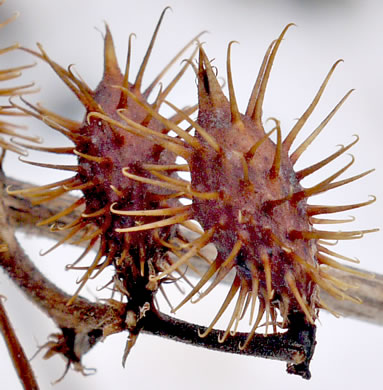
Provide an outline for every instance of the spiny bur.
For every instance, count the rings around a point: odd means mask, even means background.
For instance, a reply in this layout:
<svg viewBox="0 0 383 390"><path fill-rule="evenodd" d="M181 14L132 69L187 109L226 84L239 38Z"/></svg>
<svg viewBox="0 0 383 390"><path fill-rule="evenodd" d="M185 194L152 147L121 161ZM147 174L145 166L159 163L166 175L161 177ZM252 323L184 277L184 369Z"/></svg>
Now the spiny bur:
<svg viewBox="0 0 383 390"><path fill-rule="evenodd" d="M46 185L24 189L8 189L8 194L21 195L30 198L34 205L46 203L72 191L81 191L82 196L71 205L57 214L41 221L38 225L51 225L51 229L68 231L66 235L51 248L41 254L45 255L65 243L79 244L86 243L85 251L67 269L84 270L83 276L78 280L79 286L67 305L71 304L89 279L97 277L106 267L113 265L115 274L109 285L127 299L126 318L127 329L131 331L129 350L139 331L139 321L145 308L155 310L154 299L158 288L166 296L161 284L165 279L154 281L149 277L155 277L173 266L173 260L169 257L167 243L178 236L177 224L185 220L185 208L171 190L131 179L121 173L126 167L135 174L150 180L154 177L146 168L151 166L164 167L163 174L168 180L176 180L177 172L184 170L174 163L182 141L168 135L169 129L152 114L143 108L142 104L148 105L156 113L188 67L198 48L194 50L190 57L166 88L161 88L153 103L149 104L148 99L166 72L199 37L193 38L173 59L146 89L142 90L143 78L166 8L161 16L134 82L130 82L130 67L132 34L130 38L125 73L120 72L111 34L107 25L104 41L104 75L94 91L81 79L74 74L70 65L66 70L50 58L39 43L38 52L28 49L23 50L46 62L57 74L87 110L82 122L63 117L39 105L34 105L21 98L24 105L13 103L13 107L42 121L56 131L66 136L75 145L70 147L49 147L19 144L30 149L56 154L78 156L78 165L62 165L24 161L35 166L73 172L73 177ZM60 218L72 214L78 208L82 214L64 227L59 225ZM97 248L97 253L89 266L78 265L93 248ZM183 116L175 114L170 120L174 125L184 120ZM170 279L183 278L188 281L176 268L174 277L168 273ZM174 150L165 149L163 144L173 145ZM185 112L192 113L197 108L189 107ZM151 225L151 231L141 227Z"/></svg>
<svg viewBox="0 0 383 390"><path fill-rule="evenodd" d="M271 117L274 126L268 133L263 129L262 108L267 85L274 60L281 42L290 25L289 24L268 48L245 113L241 114L238 108L233 85L230 59L231 43L228 48L227 60L228 100L224 94L204 49L200 46L198 67L194 67L198 82L198 121L193 121L186 113L169 103L178 115L183 116L195 133L186 132L174 123L170 126L168 120L157 115L158 120L176 132L183 141L183 145L177 145L178 155L186 160L191 178L190 183L172 179L151 170L158 178L150 184L184 193L180 196L191 199L191 203L172 219L196 221L204 228L199 238L189 244L187 253L164 272L152 277L152 281L160 281L185 263L208 243L213 243L217 250L217 256L199 282L174 310L175 311L189 301L197 302L215 288L234 269L235 277L224 301L210 325L200 337L207 336L227 309L231 301L235 301L232 315L219 341L224 342L230 334L235 334L240 321L249 311L251 329L246 340L240 348L245 349L260 326L265 325L266 333L276 333L278 328L291 328L303 318L306 323L314 325L320 308L329 309L320 296L321 289L338 299L359 302L357 298L346 292L351 286L331 276L325 269L331 267L358 274L362 274L340 263L337 259L354 261L329 249L327 240L345 240L362 238L364 234L378 230L332 231L317 229L314 225L350 222L350 219L331 219L315 217L353 209L371 204L376 198L360 203L339 206L309 205L307 201L312 196L351 183L369 174L372 170L344 179L337 180L354 162L354 158L344 167L312 187L304 188L301 181L345 153L357 142L358 138L321 161L301 170L294 170L295 163L320 133L351 93L350 90L314 131L293 151L293 143L318 103L339 61L333 65L312 102L283 140L280 121ZM139 182L148 182L146 178L137 175L125 166L124 175ZM140 102L149 114L154 115L152 108ZM274 132L276 137L275 143L269 138ZM142 229L151 229L150 225L142 225ZM170 142L168 150L176 151ZM130 91L129 96L135 99Z"/></svg>

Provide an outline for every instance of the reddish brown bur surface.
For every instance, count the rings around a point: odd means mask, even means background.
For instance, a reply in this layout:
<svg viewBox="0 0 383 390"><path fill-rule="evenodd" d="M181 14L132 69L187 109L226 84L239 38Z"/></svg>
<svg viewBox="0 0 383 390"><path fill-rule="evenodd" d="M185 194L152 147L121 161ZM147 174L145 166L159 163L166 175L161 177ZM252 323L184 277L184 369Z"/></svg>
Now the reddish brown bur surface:
<svg viewBox="0 0 383 390"><path fill-rule="evenodd" d="M150 117L143 108L125 94L118 86L129 89L140 99L144 99L139 89L134 85L128 84L124 87L124 77L119 70L114 53L109 33L107 31L105 53L105 69L104 78L95 91L93 99L101 108L101 116L97 117L93 107L89 109L84 122L78 132L82 137L75 151L79 156L78 177L84 185L91 184L83 190L85 201L84 224L91 219L102 231L100 237L104 252L117 266L117 270L121 271L125 262L134 258L140 261L136 264L138 273L147 273L146 259L153 259L153 267L157 267L156 256L165 256L162 247L154 238L154 231L150 231L125 234L117 233L116 229L133 227L137 225L153 222L153 218L145 216L126 216L111 212L112 205L114 210L150 210L167 205L165 192L146 184L131 180L122 174L122 169L127 168L134 173L149 176L142 164L168 164L175 161L174 155L148 139L112 125L102 119L104 115L110 119L120 121L122 116L141 124L154 131L160 132L164 128L157 120ZM164 228L162 232L155 232L163 239L168 239L171 228ZM127 279L121 275L122 280ZM129 264L128 268L135 265Z"/></svg>
<svg viewBox="0 0 383 390"><path fill-rule="evenodd" d="M259 297L265 305L273 301L278 305L289 302L290 310L300 308L285 279L287 273L292 273L298 281L298 289L304 297L313 297L313 287L309 276L290 254L292 252L314 267L316 263L314 241L293 240L289 235L292 230L307 231L311 229L306 209L306 198L296 202L284 202L277 206L272 205L272 201L286 198L302 189L297 180L291 162L285 153L281 154L280 169L276 176L273 176L274 160L278 147L268 137L259 147L251 160L246 161L245 155L250 150L249 145L254 145L265 137L264 128L259 129L249 117L241 116L241 126L232 125L230 105L227 101L219 106L200 105L198 123L216 140L220 147L219 153L211 148L193 153L190 163L192 189L202 193L218 193L217 200L194 199L193 208L195 218L206 230L214 228L215 232L212 239L218 250L217 262L221 264L229 257L235 245L240 246L238 253L225 268L235 267L242 281L251 291L253 280L259 280Z"/></svg>
<svg viewBox="0 0 383 390"><path fill-rule="evenodd" d="M166 97L190 64L185 64L166 88L162 89L150 107L154 114L148 113L142 104L146 104L149 96L167 70L190 46L196 38L183 48L150 85L142 92L142 80L165 10L162 14L134 83L128 82L131 52L130 37L126 69L123 75L118 65L110 30L106 27L104 54L104 74L97 88L93 90L73 74L70 66L67 70L51 60L39 44L40 53L24 49L47 62L82 103L86 112L82 123L62 117L38 105L34 106L24 101L32 110L14 103L14 107L45 122L53 129L65 135L74 143L74 147L54 148L23 145L32 149L61 154L75 154L78 158L78 165L70 166L30 163L37 166L74 171L75 175L69 179L39 187L13 191L9 189L9 194L22 194L31 198L34 204L44 203L72 190L82 191L82 197L60 213L40 222L40 225L54 224L53 228L68 230L68 234L46 253L69 241L73 243L88 243L82 255L66 268L86 271L79 281L79 287L68 304L72 303L89 278L94 278L108 266L113 264L116 271L112 281L115 290L129 298L129 302L134 302L135 310L145 304L151 305L159 284L149 279L166 269L173 263L167 254L168 248L164 245L177 235L177 226L172 223L156 224L169 215L174 215L172 207L179 211L180 204L169 189L151 185L150 180L155 178L147 167L169 166L175 162L176 155L162 146L157 139L170 140L176 145L177 141L167 135L169 129L156 119L155 115ZM69 225L56 227L55 223L62 217L82 206L82 214ZM98 246L97 254L89 266L78 265L90 251ZM123 169L146 178L149 182L133 180L122 173ZM175 175L176 168L163 171L163 176L170 178ZM177 124L181 119L176 115L171 120ZM147 224L158 229L141 229ZM171 209L158 214L157 210L162 208Z"/></svg>
<svg viewBox="0 0 383 390"><path fill-rule="evenodd" d="M276 308L281 313L285 327L291 312L304 310L309 321L313 322L317 300L316 288L306 268L296 261L296 256L315 269L317 265L314 240L296 240L290 235L290 231L311 231L311 226L307 212L307 203L305 198L293 201L280 201L302 191L287 153L282 147L279 124L276 120L277 144L270 140L259 121L254 120L250 115L240 115L235 104L230 104L221 91L206 55L201 48L198 74L199 86L199 111L197 123L213 138L215 145L209 144L200 134L196 135L203 147L194 149L190 157L191 187L200 194L211 194L211 199L205 199L201 196L193 199L193 216L205 230L214 230L211 240L219 251L213 268L218 270L214 280L204 295L226 276L233 268L237 272L223 309L238 291L238 298L233 315L223 339L228 336L230 328L240 320L250 302L254 313L255 300L258 296L260 306L258 318L266 311L267 320L276 327ZM256 320L255 327L260 324Z"/></svg>
<svg viewBox="0 0 383 390"><path fill-rule="evenodd" d="M358 300L343 292L351 287L335 279L325 272L326 265L356 273L338 262L334 258L350 260L327 248L324 239L346 239L361 238L363 234L376 230L345 231L327 231L314 229L314 224L341 223L349 220L331 220L312 217L318 214L329 214L352 209L372 203L374 199L366 202L342 206L326 206L308 205L307 200L310 196L347 184L363 177L370 171L339 181L335 180L352 165L353 161L313 187L305 188L299 183L302 179L315 172L340 156L353 146L358 139L319 162L299 171L294 171L294 165L300 156L320 133L349 95L350 90L322 122L294 152L290 151L293 142L320 100L326 86L339 61L334 64L310 105L283 141L279 121L273 117L274 127L266 134L262 120L262 107L269 75L280 43L289 26L287 26L278 39L272 42L265 56L245 114L239 112L235 96L231 72L230 56L231 44L228 49L227 70L229 101L224 95L204 50L200 46L198 69L194 68L198 81L199 110L196 123L184 113L184 117L195 130L195 135L191 136L176 126L171 127L185 142L176 152L188 162L191 179L190 185L183 185L180 181L173 183L173 189L182 188L183 194L192 199L188 212L191 220L198 221L204 231L200 238L189 244L189 251L170 268L153 279L159 280L181 265L210 241L216 246L217 256L199 282L174 310L178 309L194 297L193 302L198 301L205 296L233 271L235 275L227 296L214 319L201 337L207 336L236 296L231 319L219 341L224 342L230 334L235 333L239 322L249 310L252 329L241 349L246 348L264 318L267 333L270 325L275 333L278 327L293 329L293 321L303 319L313 325L320 307L328 308L318 295L320 287L339 299ZM277 137L274 143L269 137L275 132ZM164 186L164 181L157 181L157 185ZM170 104L176 112L181 113L176 107ZM142 180L134 175L129 177ZM165 124L167 120L159 118Z"/></svg>

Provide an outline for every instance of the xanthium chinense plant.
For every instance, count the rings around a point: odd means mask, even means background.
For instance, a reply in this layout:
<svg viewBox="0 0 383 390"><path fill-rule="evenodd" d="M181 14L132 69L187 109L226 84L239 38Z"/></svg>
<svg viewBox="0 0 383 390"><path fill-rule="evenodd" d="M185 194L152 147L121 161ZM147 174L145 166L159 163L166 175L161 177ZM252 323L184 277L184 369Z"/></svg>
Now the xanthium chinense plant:
<svg viewBox="0 0 383 390"><path fill-rule="evenodd" d="M376 198L359 203L335 206L308 204L311 197L351 183L369 174L371 170L346 178L339 178L354 162L354 158L342 168L311 187L303 187L301 181L343 155L358 142L358 138L317 163L298 170L296 164L348 97L350 90L299 146L292 146L319 102L339 61L332 66L309 106L283 138L278 118L269 118L272 129L265 131L262 107L273 64L282 41L291 25L287 25L267 49L245 111L238 108L231 70L231 42L227 51L227 96L197 35L180 51L147 87L143 89L143 80L164 14L164 9L137 74L131 70L131 34L124 73L120 71L108 25L104 37L104 74L94 90L69 67L65 68L54 61L39 43L35 49L14 45L0 50L1 56L12 50L21 50L35 61L47 63L82 104L86 113L81 121L62 117L42 105L30 102L35 98L31 84L0 89L3 101L0 114L8 119L0 122L2 156L9 152L19 153L23 162L36 166L36 170L47 168L72 172L72 177L39 186L24 185L3 176L1 265L18 286L36 302L56 323L61 331L43 346L46 358L58 353L66 358L67 364L84 373L81 357L102 339L113 333L127 331L129 335L123 356L124 363L140 332L147 332L213 349L283 360L288 363L288 372L310 379L309 364L314 351L316 322L320 309L334 311L322 296L327 295L341 301L361 302L353 285L333 275L334 269L362 278L370 276L343 263L348 258L328 248L333 240L358 239L378 229L350 231L329 231L316 227L323 224L344 223L350 219L330 219L327 215L370 205ZM15 238L12 223L15 219L57 235L57 243L41 255L57 250L64 244L83 245L83 253L65 268L83 272L71 297L65 294L42 275L23 252ZM196 303L226 280L230 280L226 298L217 304L216 313L208 327L188 323L162 313L156 298L158 291L167 299L167 284L181 283L191 288L175 306L169 302L172 314L191 302ZM73 146L44 147L40 138L18 130L11 116L32 117L68 138ZM194 71L197 84L198 105L181 108L166 99L186 71ZM81 297L80 292L89 279L94 279L107 268L114 270L108 286L113 294L105 303L93 303ZM76 165L49 164L50 154L77 157ZM28 65L0 71L0 82L17 78ZM181 69L165 87L161 84L162 77L184 59ZM28 149L46 152L46 162L26 160ZM224 330L215 329L217 322L228 309L232 313ZM5 333L11 354L18 344L10 329ZM237 332L237 326L246 316L251 322L247 333ZM159 110L164 106L173 111L172 116L164 116ZM204 247L214 245L215 252L206 256ZM93 251L94 255L89 266L84 262ZM20 360L16 365L29 367L29 362ZM16 205L29 213L15 213ZM205 270L198 276L196 264Z"/></svg>

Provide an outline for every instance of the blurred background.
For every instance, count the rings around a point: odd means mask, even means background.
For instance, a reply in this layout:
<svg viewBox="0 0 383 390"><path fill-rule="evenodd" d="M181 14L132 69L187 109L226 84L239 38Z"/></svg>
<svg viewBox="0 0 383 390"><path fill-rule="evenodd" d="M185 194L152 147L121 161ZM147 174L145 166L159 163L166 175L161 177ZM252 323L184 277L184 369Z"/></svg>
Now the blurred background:
<svg viewBox="0 0 383 390"><path fill-rule="evenodd" d="M332 64L339 58L345 60L336 70L318 108L302 132L300 141L313 130L349 89L355 88L354 92L299 163L299 167L305 167L334 152L337 145L352 143L354 133L360 135L360 142L351 150L356 160L347 177L375 167L376 171L358 182L316 197L311 203L326 204L343 204L366 201L371 193L379 199L372 206L354 211L355 222L342 226L344 230L382 228L383 171L382 166L383 133L381 115L383 80L381 73L383 66L383 4L378 0L264 0L196 0L187 2L172 0L148 0L144 2L125 0L33 0L8 0L0 9L0 20L7 19L15 10L20 12L19 18L0 32L0 48L17 41L31 49L39 41L51 57L64 67L74 63L77 72L91 87L95 87L101 78L104 23L108 23L113 34L120 64L124 69L129 34L135 32L131 72L135 76L161 12L168 4L173 8L165 17L144 78L144 86L149 84L177 51L198 32L208 30L203 39L208 56L213 59L221 77L226 80L226 52L228 43L234 39L241 44L232 47L232 68L236 93L240 108L244 111L264 53L270 42L277 37L286 24L293 22L298 26L288 31L275 61L265 100L264 118L275 117L279 119L285 135L308 106ZM304 389L377 387L382 378L383 329L376 326L349 319L337 319L323 311L318 324L317 347L311 366L312 378L309 382L285 373L285 363L208 351L146 335L140 336L123 370L121 360L127 334L113 335L95 347L83 360L84 366L97 369L96 375L85 377L71 370L55 389L170 389L231 389L235 388ZM50 320L22 296L5 275L0 271L0 294L7 296L6 308L28 356L32 356L56 328ZM33 102L41 102L50 109L72 119L81 120L84 113L81 106L46 64L39 63L33 68L24 72L23 82L34 81L41 92L28 98ZM77 272L64 272L65 265L75 258L77 250L70 247L60 248L49 256L39 257L39 251L50 247L54 242L19 234L20 239L31 257L43 272L68 293L74 293ZM364 237L362 241L348 241L338 244L336 251L360 259L362 268L383 274L383 262L380 245L383 241L382 231ZM185 305L177 314L185 320L208 325L220 305L228 287L223 287L197 305ZM44 184L64 178L63 174L23 164L13 156L8 156L4 167L10 176L40 184ZM58 356L44 362L40 354L31 362L42 390L47 389L64 372L65 364ZM181 107L197 102L194 72L189 71L182 82L168 98ZM0 378L4 389L22 389L0 337ZM29 132L42 136L48 146L63 145L67 141L37 121L30 120L28 124ZM13 53L0 56L0 69L37 61L25 53ZM343 156L339 161L303 184L314 184L348 162L349 156ZM108 291L96 292L104 281L97 279L84 290L84 295L92 299L109 297ZM62 159L30 153L29 160L53 163ZM178 71L181 65L179 61L171 70L168 80ZM175 304L180 298L170 291L170 297Z"/></svg>

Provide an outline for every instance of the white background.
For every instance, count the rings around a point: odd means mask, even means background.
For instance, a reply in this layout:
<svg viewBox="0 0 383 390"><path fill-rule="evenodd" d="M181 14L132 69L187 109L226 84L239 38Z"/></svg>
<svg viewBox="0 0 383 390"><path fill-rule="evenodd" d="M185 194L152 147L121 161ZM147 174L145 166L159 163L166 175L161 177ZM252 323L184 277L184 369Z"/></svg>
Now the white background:
<svg viewBox="0 0 383 390"><path fill-rule="evenodd" d="M1 31L1 47L17 41L28 47L35 48L35 42L41 42L51 57L64 66L75 63L77 72L94 88L100 79L102 70L102 39L98 30L104 31L104 20L108 23L114 36L120 64L124 66L129 33L135 32L137 37L133 42L132 72L136 72L158 18L164 7L170 5L174 11L166 14L144 81L148 85L166 62L188 40L202 30L210 30L203 38L209 58L213 58L221 76L225 78L226 45L233 39L241 43L232 47L232 66L239 105L244 110L264 52L269 44L287 23L294 22L299 26L288 31L276 59L265 101L264 118L272 116L280 119L285 134L308 105L331 65L341 57L345 62L336 70L320 105L303 132L306 137L350 88L356 89L338 114L302 159L300 166L304 167L335 151L336 144L352 142L355 132L362 138L352 152L357 161L349 172L349 176L376 166L377 171L358 182L319 197L312 203L337 204L365 201L371 193L378 197L376 204L352 213L357 219L355 223L341 226L345 229L381 227L382 211L382 151L383 29L381 21L383 7L378 0L311 1L307 0L262 1L196 0L188 2L175 1L81 0L9 0L0 10L1 21L17 9L22 13L14 24ZM347 319L336 319L323 312L318 327L318 343L311 367L313 377L309 382L285 374L285 363L218 353L187 346L145 335L140 336L124 370L120 367L126 334L110 337L84 357L84 366L98 368L96 375L85 378L72 370L55 389L201 389L265 388L304 389L380 387L382 375L383 332L379 327ZM4 275L0 273L0 293L8 297L6 307L28 356L32 356L38 346L45 342L47 335L56 331L53 323L23 297ZM42 102L51 109L78 120L82 118L81 107L47 66L39 63L33 70L25 72L25 81L34 80L41 89L39 96L32 96L29 100ZM43 272L69 293L74 292L77 273L64 271L64 266L76 257L72 248L62 248L43 258L39 257L38 252L53 243L22 236L23 241L33 259ZM381 250L382 232L337 246L342 253L359 258L363 268L383 273ZM179 313L182 317L203 324L209 323L226 291L224 287L203 304L187 305ZM7 173L37 183L45 184L63 176L37 167L28 168L11 156L6 163ZM64 362L56 357L44 362L39 354L32 363L42 389L48 389L64 370ZM20 389L20 385L1 339L0 344L0 375L2 389ZM169 99L181 106L197 101L193 75L191 71ZM48 145L59 145L66 141L35 120L28 125L30 133L42 135ZM0 68L8 67L7 61L17 64L36 61L25 54L1 56ZM84 294L91 297L102 282L97 280ZM39 161L53 161L50 156L42 156ZM350 160L345 155L340 162L342 166ZM314 184L321 178L322 173L314 178Z"/></svg>

